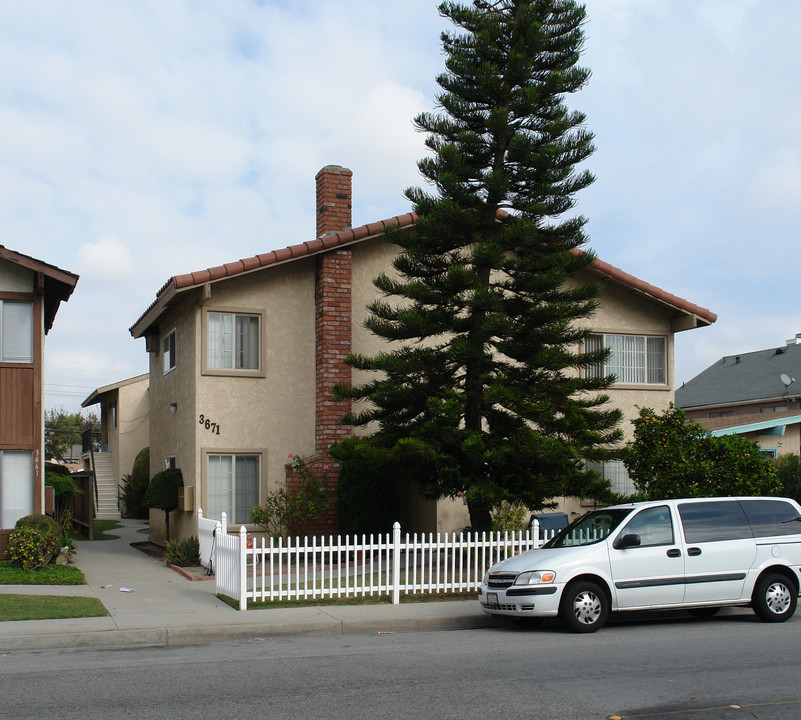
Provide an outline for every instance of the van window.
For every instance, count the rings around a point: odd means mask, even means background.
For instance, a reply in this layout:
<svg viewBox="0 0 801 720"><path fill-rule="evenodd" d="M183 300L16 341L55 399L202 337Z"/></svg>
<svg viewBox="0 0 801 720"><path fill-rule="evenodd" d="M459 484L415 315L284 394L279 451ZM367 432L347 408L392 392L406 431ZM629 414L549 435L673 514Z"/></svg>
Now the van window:
<svg viewBox="0 0 801 720"><path fill-rule="evenodd" d="M668 506L658 506L644 509L628 522L618 537L629 534L637 534L640 538L640 547L667 545L674 544L674 535L670 512Z"/></svg>
<svg viewBox="0 0 801 720"><path fill-rule="evenodd" d="M696 543L740 539L753 537L751 530L740 503L735 500L728 501L696 502L682 503L678 507L684 529L684 536L687 543Z"/></svg>
<svg viewBox="0 0 801 720"><path fill-rule="evenodd" d="M628 509L608 509L593 511L579 518L561 531L553 538L542 546L546 548L556 548L589 545L605 539L633 510Z"/></svg>
<svg viewBox="0 0 801 720"><path fill-rule="evenodd" d="M801 534L801 517L792 505L782 500L742 500L742 505L755 537L764 537L797 534Z"/></svg>

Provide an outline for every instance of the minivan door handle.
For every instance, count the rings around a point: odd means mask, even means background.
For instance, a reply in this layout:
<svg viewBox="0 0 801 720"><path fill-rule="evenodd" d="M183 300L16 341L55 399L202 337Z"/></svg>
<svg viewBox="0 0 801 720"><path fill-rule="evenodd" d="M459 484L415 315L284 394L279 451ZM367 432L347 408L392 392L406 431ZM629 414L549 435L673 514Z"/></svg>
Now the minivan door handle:
<svg viewBox="0 0 801 720"><path fill-rule="evenodd" d="M702 552L701 548L695 547L692 547L688 548L687 553L690 556L698 556L702 554Z"/></svg>
<svg viewBox="0 0 801 720"><path fill-rule="evenodd" d="M674 548L673 549L669 549L666 554L667 554L667 557L674 558L680 557L682 552L678 549Z"/></svg>

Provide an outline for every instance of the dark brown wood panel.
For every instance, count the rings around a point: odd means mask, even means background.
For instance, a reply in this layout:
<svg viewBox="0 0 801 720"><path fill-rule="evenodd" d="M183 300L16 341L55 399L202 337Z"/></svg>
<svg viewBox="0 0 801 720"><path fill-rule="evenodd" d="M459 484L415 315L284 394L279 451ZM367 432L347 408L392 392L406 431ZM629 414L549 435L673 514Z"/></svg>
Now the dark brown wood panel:
<svg viewBox="0 0 801 720"><path fill-rule="evenodd" d="M34 409L40 405L34 399L35 372L33 367L16 367L3 364L0 368L0 448L34 449L36 430L40 423L35 422Z"/></svg>

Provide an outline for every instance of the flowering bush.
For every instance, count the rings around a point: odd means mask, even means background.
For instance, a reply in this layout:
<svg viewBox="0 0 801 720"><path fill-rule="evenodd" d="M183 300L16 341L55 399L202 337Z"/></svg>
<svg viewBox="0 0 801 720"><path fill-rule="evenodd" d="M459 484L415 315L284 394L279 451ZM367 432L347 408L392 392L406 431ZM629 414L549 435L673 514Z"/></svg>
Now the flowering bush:
<svg viewBox="0 0 801 720"><path fill-rule="evenodd" d="M39 568L51 562L58 552L62 536L61 528L53 519L44 515L30 515L19 519L14 530L9 534L8 556L13 564L28 570Z"/></svg>
<svg viewBox="0 0 801 720"><path fill-rule="evenodd" d="M511 503L507 501L502 501L501 505L494 510L492 518L492 530L496 532L517 532L524 529L527 511L525 506L519 503Z"/></svg>
<svg viewBox="0 0 801 720"><path fill-rule="evenodd" d="M288 457L292 460L292 467L298 480L298 484L290 488L281 488L276 491L269 493L263 505L252 507L250 514L250 522L262 526L272 536L277 538L288 534L305 535L314 521L329 510L333 503L325 474L313 471L302 457L291 452ZM322 465L323 472L328 470L328 465Z"/></svg>

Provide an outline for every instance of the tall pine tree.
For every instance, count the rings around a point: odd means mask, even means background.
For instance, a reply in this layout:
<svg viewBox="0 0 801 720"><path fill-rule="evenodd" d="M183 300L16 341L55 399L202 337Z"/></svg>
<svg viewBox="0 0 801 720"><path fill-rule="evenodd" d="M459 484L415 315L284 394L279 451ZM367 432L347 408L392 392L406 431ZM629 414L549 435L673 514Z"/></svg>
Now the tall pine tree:
<svg viewBox="0 0 801 720"><path fill-rule="evenodd" d="M464 494L474 529L489 529L492 510L506 499L540 509L559 496L593 496L603 492L605 484L585 467L585 459L605 459L620 439L619 411L607 408L605 390L613 380L590 370L604 360L604 351L585 352L582 322L596 310L600 286L575 279L594 257L585 249L584 217L565 217L575 204L574 194L594 181L592 175L575 167L593 153L592 134L583 127L585 115L567 109L563 98L584 86L590 73L577 65L583 42L584 8L572 0L475 0L470 6L446 1L439 8L460 30L442 35L447 71L438 77L440 114L422 114L415 119L434 155L418 162L421 173L437 190L432 194L413 188L406 192L419 218L413 230L395 230L387 238L400 247L393 276L382 275L374 281L384 297L371 305L367 328L392 344L376 357L351 356L349 363L358 370L376 371L373 378L361 386L336 388L338 393L357 401L346 421L359 427L378 422L375 434L342 442L331 453L341 458L362 457L415 481L426 495L437 498Z"/></svg>

